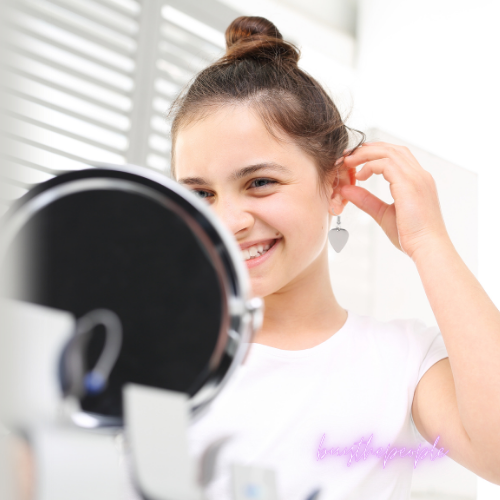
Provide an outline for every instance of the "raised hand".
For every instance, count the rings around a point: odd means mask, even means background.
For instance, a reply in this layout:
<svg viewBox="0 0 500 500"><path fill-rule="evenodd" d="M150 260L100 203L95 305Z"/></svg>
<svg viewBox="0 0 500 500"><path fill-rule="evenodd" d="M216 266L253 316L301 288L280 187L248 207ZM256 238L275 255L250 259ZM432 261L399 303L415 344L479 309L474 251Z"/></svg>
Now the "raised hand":
<svg viewBox="0 0 500 500"><path fill-rule="evenodd" d="M345 185L341 190L342 196L367 213L376 221L396 247L413 259L420 249L429 247L436 240L449 238L441 212L436 185L432 175L423 169L408 148L382 142L365 143L349 155L344 156L344 168L355 168L362 164L366 164L355 175L357 180L364 181L374 174L382 174L389 183L394 203L387 204L361 186Z"/></svg>

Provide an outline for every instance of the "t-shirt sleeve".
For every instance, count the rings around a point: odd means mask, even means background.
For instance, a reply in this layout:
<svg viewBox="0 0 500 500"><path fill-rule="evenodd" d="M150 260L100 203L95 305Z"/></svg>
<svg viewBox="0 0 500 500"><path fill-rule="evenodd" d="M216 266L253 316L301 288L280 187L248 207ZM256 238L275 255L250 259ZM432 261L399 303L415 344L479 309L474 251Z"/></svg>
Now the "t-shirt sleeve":
<svg viewBox="0 0 500 500"><path fill-rule="evenodd" d="M423 357L419 369L416 384L416 386L427 370L433 366L437 362L449 356L448 355L442 335L437 326L427 326L421 320L416 320L415 325L415 334L424 341Z"/></svg>
<svg viewBox="0 0 500 500"><path fill-rule="evenodd" d="M437 326L428 326L420 320L415 320L414 329L415 336L422 348L421 355L421 360L415 385L415 389L425 372L437 362L448 357L448 355L441 332ZM425 440L418 431L415 425L411 411L410 412L410 421L415 435L419 441L425 441Z"/></svg>

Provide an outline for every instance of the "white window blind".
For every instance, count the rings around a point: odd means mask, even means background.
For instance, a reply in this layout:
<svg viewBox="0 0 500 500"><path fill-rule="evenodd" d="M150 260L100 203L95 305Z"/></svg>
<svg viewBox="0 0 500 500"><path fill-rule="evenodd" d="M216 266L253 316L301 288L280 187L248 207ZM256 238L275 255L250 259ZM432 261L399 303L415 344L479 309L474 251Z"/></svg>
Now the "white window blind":
<svg viewBox="0 0 500 500"><path fill-rule="evenodd" d="M240 14L215 0L171 0L11 0L4 9L5 73L1 84L5 97L2 107L6 118L2 134L1 160L4 164L0 208L2 214L12 201L22 195L32 186L62 172L100 163L132 163L149 167L168 174L170 162L169 124L164 116L174 98L196 73L223 53L225 27Z"/></svg>

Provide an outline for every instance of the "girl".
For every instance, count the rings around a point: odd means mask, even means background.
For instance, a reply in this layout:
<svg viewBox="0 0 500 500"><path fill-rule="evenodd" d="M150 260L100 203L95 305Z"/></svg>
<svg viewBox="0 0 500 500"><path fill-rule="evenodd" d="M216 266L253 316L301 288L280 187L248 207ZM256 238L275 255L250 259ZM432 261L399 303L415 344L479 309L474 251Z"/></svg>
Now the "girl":
<svg viewBox="0 0 500 500"><path fill-rule="evenodd" d="M360 144L349 150L349 132L332 100L314 79L298 67L299 53L267 19L241 16L226 29L227 51L224 57L201 72L172 107L172 174L177 181L205 199L238 241L250 276L253 293L265 299L264 327L255 336L245 361L205 414L190 427L190 447L195 458L217 437L232 436L219 457L215 478L206 492L211 500L231 499L230 463L252 464L275 470L279 499L304 500L314 489L321 489L320 499L408 499L412 472L421 459L448 456L489 481L500 484L500 313L454 249L443 221L434 180L406 148L383 143ZM336 300L330 283L327 257L328 231L333 213L339 216L349 201L372 216L395 246L411 258L416 265L439 327L426 327L420 320L379 321L344 309ZM355 183L381 173L389 183L395 203L388 205ZM429 443L426 453L417 445L419 434Z"/></svg>

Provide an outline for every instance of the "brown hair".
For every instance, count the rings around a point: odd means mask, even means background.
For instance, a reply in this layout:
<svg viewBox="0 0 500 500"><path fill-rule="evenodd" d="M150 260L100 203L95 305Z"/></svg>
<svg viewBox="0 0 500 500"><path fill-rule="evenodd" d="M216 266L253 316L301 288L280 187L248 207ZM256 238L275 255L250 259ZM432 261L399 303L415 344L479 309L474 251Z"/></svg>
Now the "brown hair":
<svg viewBox="0 0 500 500"><path fill-rule="evenodd" d="M212 110L223 105L244 103L249 104L256 110L270 133L276 138L274 131L278 128L289 136L307 153L316 160L320 180L324 181L329 174L342 168L342 163L335 168L335 164L349 144L349 130L361 134L361 139L354 149L365 141L364 134L345 125L335 104L319 83L298 66L300 51L291 43L285 41L275 25L265 18L241 16L234 20L226 30L226 54L213 64L201 71L172 104L168 116L173 118L171 131L172 145L171 173L175 177L175 139L181 127L205 116Z"/></svg>

